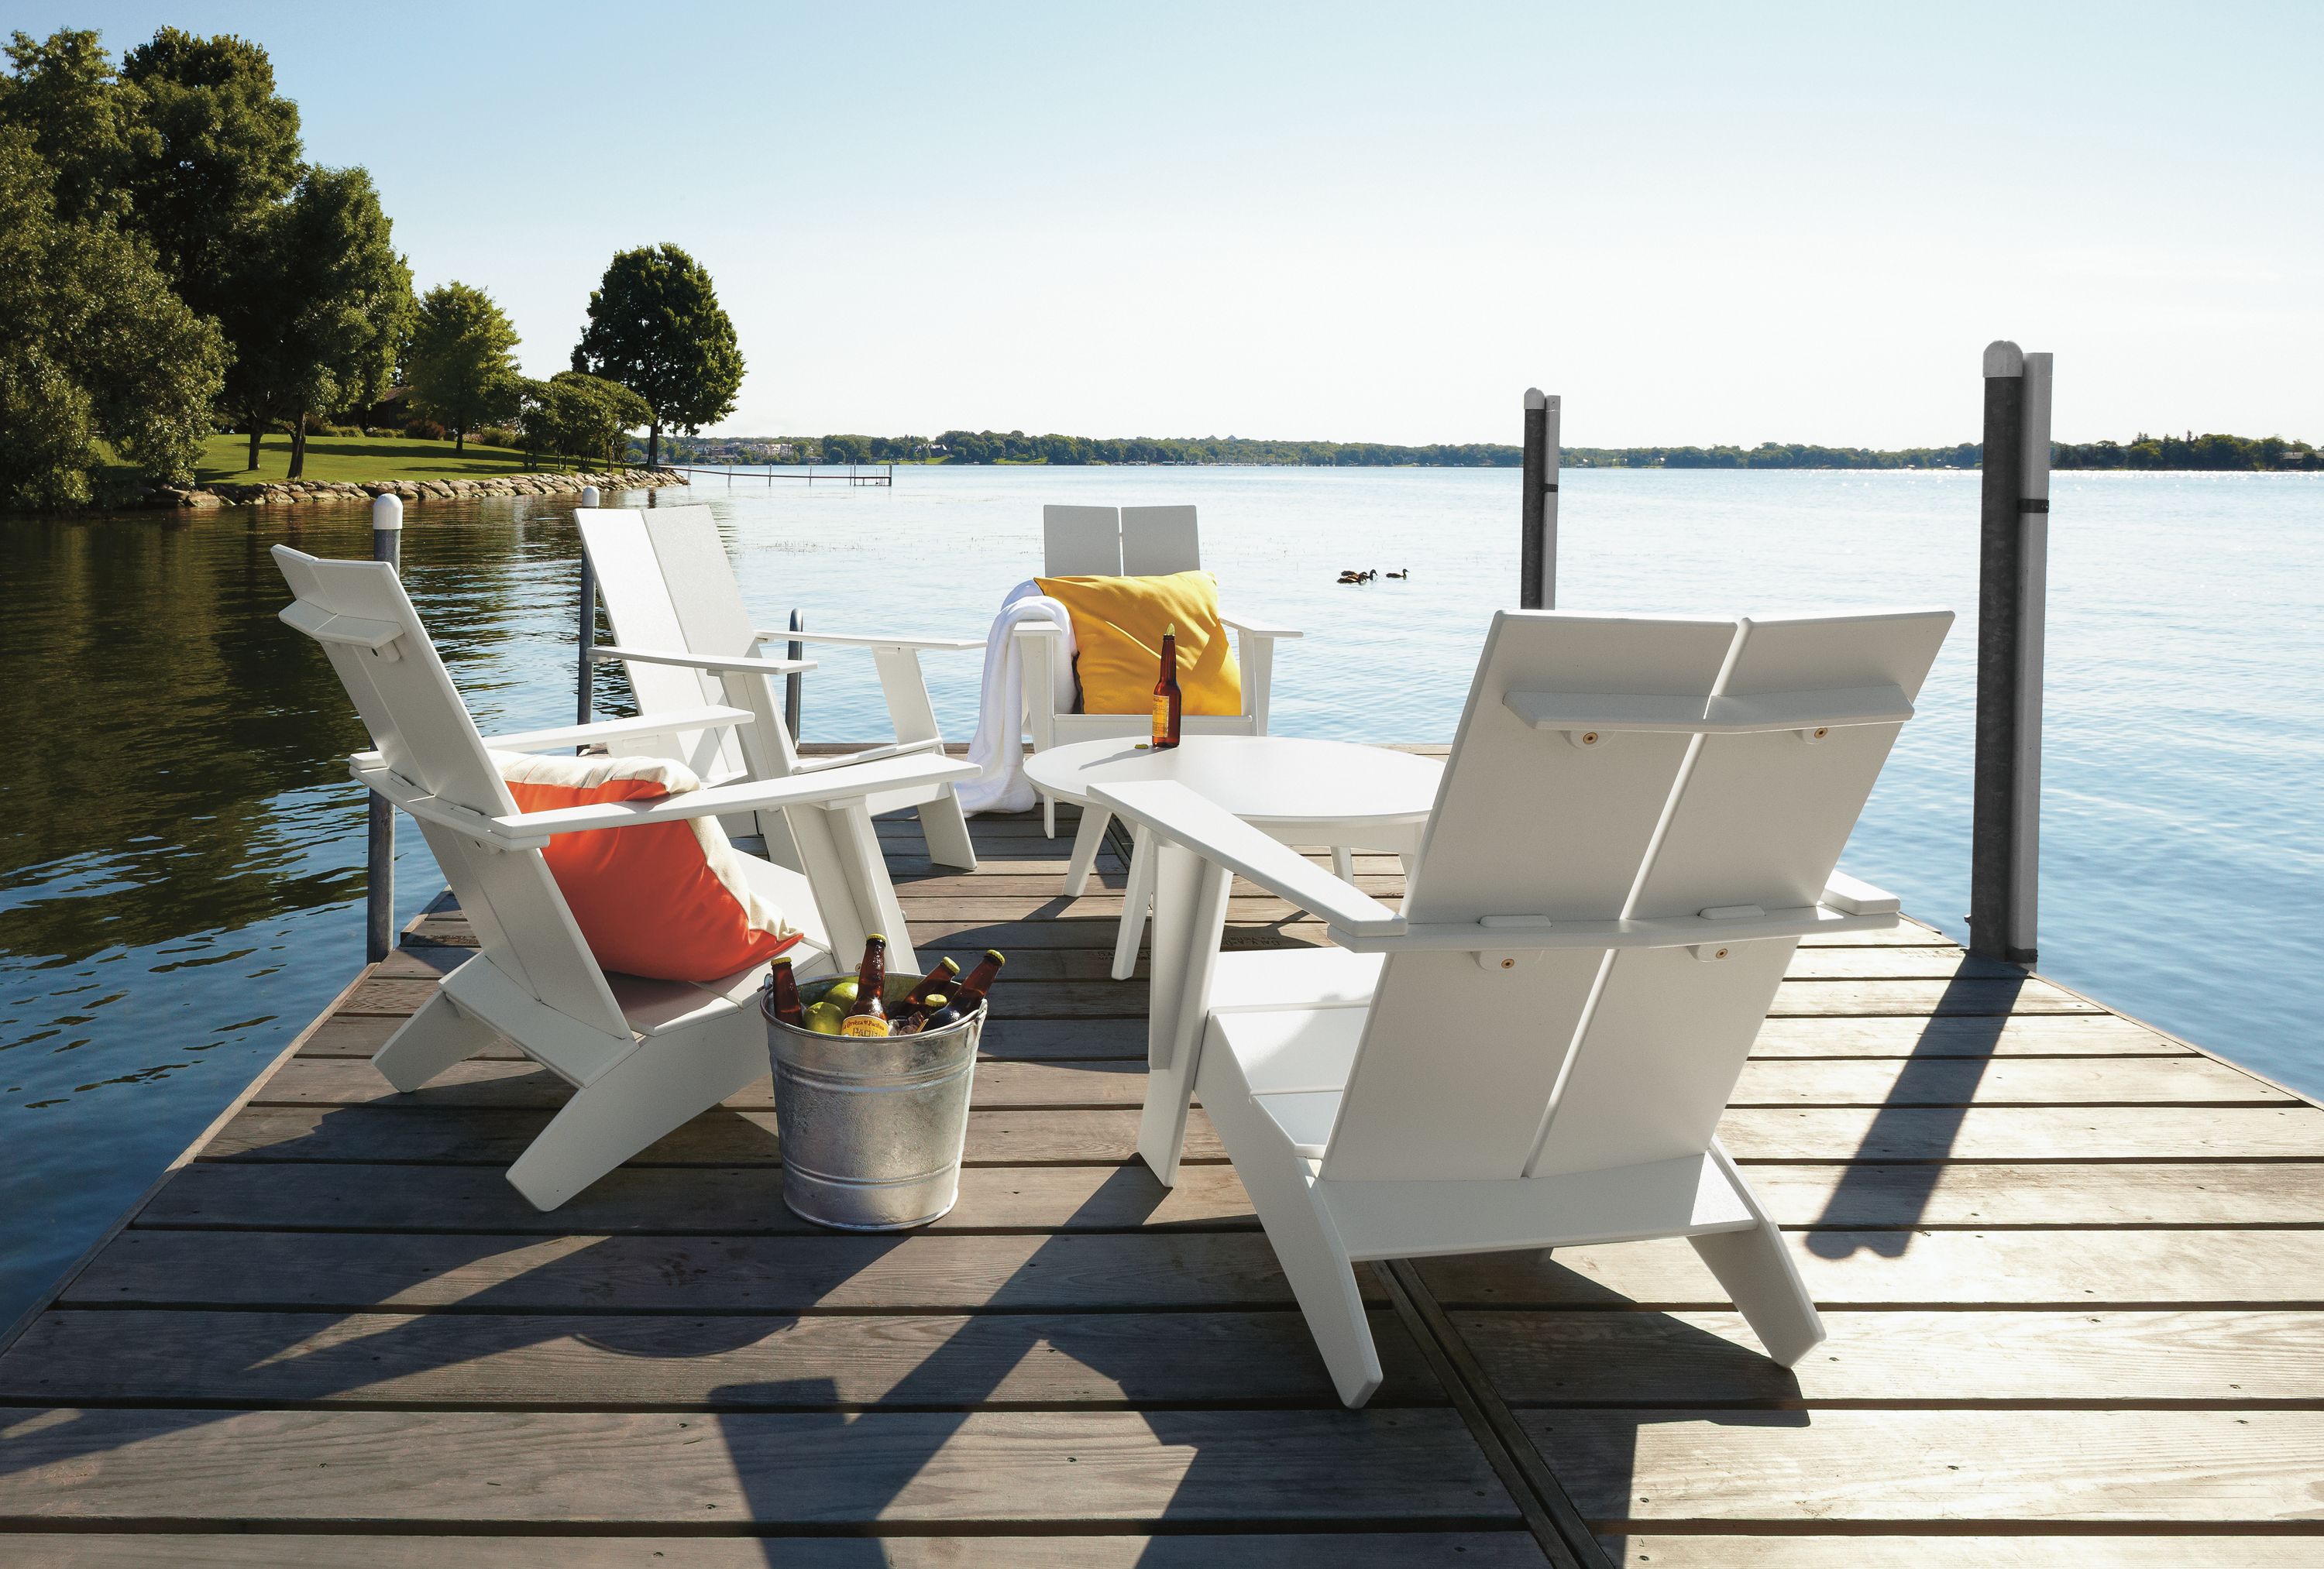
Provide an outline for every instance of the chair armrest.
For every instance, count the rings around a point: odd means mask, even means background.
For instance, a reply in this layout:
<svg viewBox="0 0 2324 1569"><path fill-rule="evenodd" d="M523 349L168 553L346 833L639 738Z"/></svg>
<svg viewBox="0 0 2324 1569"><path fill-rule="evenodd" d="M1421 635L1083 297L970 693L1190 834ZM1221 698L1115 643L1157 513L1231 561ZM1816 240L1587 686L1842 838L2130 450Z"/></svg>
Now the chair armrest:
<svg viewBox="0 0 2324 1569"><path fill-rule="evenodd" d="M351 771L363 783L415 817L455 830L497 850L541 849L554 834L628 827L796 806L825 806L891 790L973 776L975 766L929 754L887 757L850 769L713 787L656 799L608 803L503 816L490 815L431 795L383 766L355 765Z"/></svg>
<svg viewBox="0 0 2324 1569"><path fill-rule="evenodd" d="M1901 901L1898 896L1835 869L1828 880L1821 902L1824 906L1851 915L1896 914L1901 913Z"/></svg>
<svg viewBox="0 0 2324 1569"><path fill-rule="evenodd" d="M820 643L844 647L904 648L918 651L956 652L984 649L984 638L967 638L761 629L754 633L761 641L778 642Z"/></svg>
<svg viewBox="0 0 2324 1569"><path fill-rule="evenodd" d="M721 729L750 722L753 717L748 710L722 706L702 707L583 724L482 737L486 747L506 751L535 751L686 730Z"/></svg>
<svg viewBox="0 0 2324 1569"><path fill-rule="evenodd" d="M1227 627L1258 637L1278 638L1298 638L1304 637L1304 632L1299 629L1222 611L1221 619Z"/></svg>
<svg viewBox="0 0 2324 1569"><path fill-rule="evenodd" d="M1185 786L1171 780L1093 784L1089 794L1117 814L1231 871L1291 904L1326 919L1334 929L1358 934L1400 932L1406 924L1397 913Z"/></svg>
<svg viewBox="0 0 2324 1569"><path fill-rule="evenodd" d="M801 759L793 771L792 776L856 766L893 757L941 749L944 744L939 737L924 739L892 743L869 748L854 753Z"/></svg>
<svg viewBox="0 0 2324 1569"><path fill-rule="evenodd" d="M717 672L783 675L816 669L814 661L793 661L752 656L724 656L659 650L642 650L621 646L597 645L592 650L592 658L599 663L617 661L665 665Z"/></svg>
<svg viewBox="0 0 2324 1569"><path fill-rule="evenodd" d="M1027 638L1039 637L1047 638L1063 638L1067 629L1054 621L1029 619L1017 624L1011 629L1012 636Z"/></svg>

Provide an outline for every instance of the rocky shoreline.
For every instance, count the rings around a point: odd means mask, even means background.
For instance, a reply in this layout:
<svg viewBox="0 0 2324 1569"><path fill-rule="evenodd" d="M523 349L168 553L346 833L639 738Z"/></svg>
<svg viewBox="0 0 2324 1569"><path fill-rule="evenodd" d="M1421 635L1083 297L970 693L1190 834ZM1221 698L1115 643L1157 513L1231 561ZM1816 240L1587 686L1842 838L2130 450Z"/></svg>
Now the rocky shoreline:
<svg viewBox="0 0 2324 1569"><path fill-rule="evenodd" d="M289 505L324 502L367 502L378 495L394 494L408 503L433 500L573 494L592 484L605 492L687 485L687 477L670 469L628 468L604 473L514 473L477 478L353 482L297 481L192 487L161 487L146 492L141 503L151 508L213 509L232 506Z"/></svg>

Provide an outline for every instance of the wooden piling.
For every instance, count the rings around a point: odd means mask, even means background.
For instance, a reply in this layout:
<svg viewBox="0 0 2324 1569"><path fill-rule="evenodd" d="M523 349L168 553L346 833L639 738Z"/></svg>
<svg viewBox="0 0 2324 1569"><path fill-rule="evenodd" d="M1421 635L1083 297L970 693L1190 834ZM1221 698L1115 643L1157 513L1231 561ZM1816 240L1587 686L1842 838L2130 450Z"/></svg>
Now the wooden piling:
<svg viewBox="0 0 2324 1569"><path fill-rule="evenodd" d="M1987 958L2030 965L2036 958L2041 697L2046 570L2051 355L2024 355L2015 344L1998 340L1985 350L1978 646L1970 912L1972 951Z"/></svg>
<svg viewBox="0 0 2324 1569"><path fill-rule="evenodd" d="M1520 609L1555 609L1557 500L1562 398L1528 388L1525 399Z"/></svg>

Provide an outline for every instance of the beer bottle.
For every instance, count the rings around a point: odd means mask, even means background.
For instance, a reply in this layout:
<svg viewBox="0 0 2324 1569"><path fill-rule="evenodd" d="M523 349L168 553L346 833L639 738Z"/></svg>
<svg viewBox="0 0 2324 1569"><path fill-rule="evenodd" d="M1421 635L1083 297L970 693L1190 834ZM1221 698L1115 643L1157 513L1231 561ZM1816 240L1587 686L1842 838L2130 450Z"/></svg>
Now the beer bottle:
<svg viewBox="0 0 2324 1569"><path fill-rule="evenodd" d="M1178 679L1174 622L1166 629L1160 658L1160 674L1154 689L1151 748L1157 750L1174 748L1180 744L1183 698Z"/></svg>
<svg viewBox="0 0 2324 1569"><path fill-rule="evenodd" d="M954 1004L940 995L934 995L922 999L927 1010L921 1018L920 1024L921 1029L939 1029L958 1022L963 1015Z"/></svg>
<svg viewBox="0 0 2324 1569"><path fill-rule="evenodd" d="M867 938L866 947L858 971L858 994L841 1026L842 1036L884 1036L892 1032L884 1005L886 938L875 933Z"/></svg>
<svg viewBox="0 0 2324 1569"><path fill-rule="evenodd" d="M790 959L786 957L773 960L768 983L773 1016L782 1023L794 1028L804 1028L802 1006Z"/></svg>
<svg viewBox="0 0 2324 1569"><path fill-rule="evenodd" d="M915 1001L932 994L942 995L947 992L960 970L957 961L946 957L912 986L911 995Z"/></svg>
<svg viewBox="0 0 2324 1569"><path fill-rule="evenodd" d="M961 1017L966 1017L985 1003L991 987L1006 959L997 950L988 950L978 966L965 977L953 996L952 1003Z"/></svg>

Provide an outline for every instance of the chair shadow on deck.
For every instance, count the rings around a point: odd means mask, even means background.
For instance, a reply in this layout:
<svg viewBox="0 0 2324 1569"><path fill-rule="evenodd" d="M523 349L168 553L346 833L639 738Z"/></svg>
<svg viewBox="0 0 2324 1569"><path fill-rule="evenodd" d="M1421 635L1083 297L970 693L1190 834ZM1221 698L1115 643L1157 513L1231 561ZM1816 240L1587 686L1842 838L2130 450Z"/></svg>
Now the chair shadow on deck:
<svg viewBox="0 0 2324 1569"><path fill-rule="evenodd" d="M1813 1422L1795 1373L1767 1357L1739 1317L1714 1311L1715 1329L1697 1322L1707 1315L1650 1308L1545 1252L1481 1256L1435 1268L1432 1289L1454 1299L1446 1313L1496 1396L1508 1405L1582 1517L1596 1523L1633 1518L1637 1458L1641 1436L1661 1423L1705 1422L1720 1427L1804 1428ZM1627 1563L1628 1539L1618 1531L1600 1537L1609 1564ZM1539 1305L1531 1311L1484 1306L1499 1295ZM1496 1271L1522 1271L1518 1289L1492 1284ZM1704 1274L1705 1298L1716 1300L1720 1288ZM1529 1321L1536 1327L1532 1336L1507 1326Z"/></svg>
<svg viewBox="0 0 2324 1569"><path fill-rule="evenodd" d="M1927 1021L1914 1051L1902 1064L1886 1098L1840 1175L1805 1244L1820 1258L1846 1259L1862 1251L1896 1258L1905 1253L1940 1180L1987 1068L1990 1065L2028 972L1966 956ZM1963 1059L1976 1065L1948 1106L1912 1105L1915 1063ZM1947 1005L1973 995L1968 987L1989 986L1995 979L2015 980L1998 1014L1979 1014ZM1950 1020L1961 1028L1941 1033L1940 1026Z"/></svg>
<svg viewBox="0 0 2324 1569"><path fill-rule="evenodd" d="M1231 1531L1254 1513L1296 1520L1300 1510L1255 1505L1254 1459L1266 1436L1235 1442L1233 1429L1253 1407L1308 1411L1334 1432L1396 1426L1437 1398L1405 1370L1370 1409L1344 1411L1286 1290L1257 1301L1200 1302L1169 1317L1190 1324L1215 1318L1222 1336L1251 1334L1250 1314L1264 1315L1268 1356L1229 1359L1249 1380L1222 1376L1216 1357L1173 1363L1139 1344L1140 1307L1128 1299L1111 1308L1060 1306L1042 1282L1090 1266L1072 1254L1075 1239L1122 1232L1165 1204L1169 1192L1134 1160L1126 1161L978 1306L962 1308L959 1327L882 1390L823 1393L823 1379L720 1387L714 1396L732 1460L757 1520L872 1532L974 1418L988 1413L1138 1411L1157 1444L1183 1454L1183 1468L1167 1505L1152 1515L1088 1512L1106 1531L1154 1532L1137 1561L1154 1569L1189 1569L1209 1562L1203 1537L1167 1535L1173 1524ZM991 1491L963 1518L1039 1530L1055 1511L1065 1480L1029 1469L1016 1476L996 1472L970 1486ZM1010 1389L1013 1374L1045 1358L1086 1371L1084 1398L1067 1402L1050 1389ZM857 1537L860 1557L831 1542L822 1564L889 1564L883 1537ZM1054 1468L1072 1445L1062 1433L1055 1441L1019 1441L1015 1453ZM1361 1530L1370 1522L1351 1505L1343 1519L1319 1507L1305 1526L1315 1531ZM1295 1493L1314 1467L1291 1466L1270 1490L1277 1500ZM833 1512L823 1519L801 1494L826 1489ZM927 1519L917 1502L886 1523L906 1527ZM784 1563L779 1540L769 1540L767 1563ZM822 1401L836 1409L785 1414ZM936 1483L957 1491L960 1478ZM1087 1218L1104 1230L1076 1229Z"/></svg>

